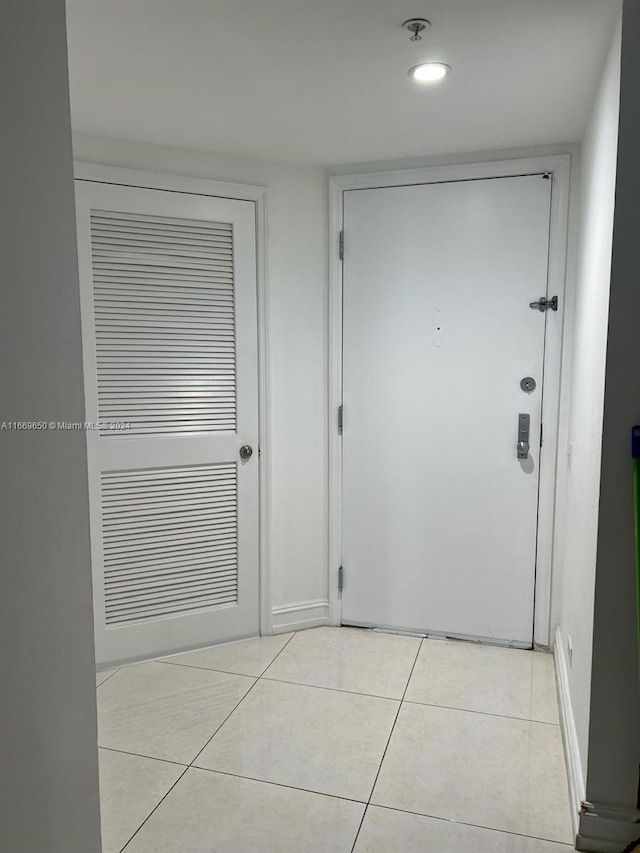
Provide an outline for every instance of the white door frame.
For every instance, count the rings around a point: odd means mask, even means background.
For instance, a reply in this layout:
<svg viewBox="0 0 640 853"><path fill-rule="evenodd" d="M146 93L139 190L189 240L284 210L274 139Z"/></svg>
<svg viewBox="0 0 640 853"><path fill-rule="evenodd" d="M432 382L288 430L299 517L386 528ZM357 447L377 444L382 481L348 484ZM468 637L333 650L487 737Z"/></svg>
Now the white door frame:
<svg viewBox="0 0 640 853"><path fill-rule="evenodd" d="M540 469L534 617L534 644L550 647L551 596L555 503L557 475L562 343L564 323L566 254L568 226L570 154L563 154L522 159L475 163L336 177L330 178L329 337L328 395L329 399L329 623L338 626L341 621L341 603L338 580L342 557L342 440L338 431L337 412L342 400L342 263L340 259L340 235L343 225L343 192L354 189L377 188L550 173L553 181L550 226L548 293L559 296L558 323L546 323L542 419L544 426L544 450L541 454Z"/></svg>
<svg viewBox="0 0 640 853"><path fill-rule="evenodd" d="M74 164L74 179L80 180L239 200L254 201L256 213L256 229L258 349L259 485L259 618L260 635L264 636L273 634L270 573L271 487L270 402L270 347L268 317L268 300L266 250L267 204L267 187L230 183L197 178L191 178L77 161Z"/></svg>

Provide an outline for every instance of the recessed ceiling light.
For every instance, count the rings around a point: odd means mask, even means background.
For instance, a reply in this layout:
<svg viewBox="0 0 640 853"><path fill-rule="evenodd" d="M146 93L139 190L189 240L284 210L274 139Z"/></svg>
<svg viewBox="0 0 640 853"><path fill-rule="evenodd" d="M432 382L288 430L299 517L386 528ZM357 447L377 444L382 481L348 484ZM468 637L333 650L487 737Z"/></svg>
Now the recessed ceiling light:
<svg viewBox="0 0 640 853"><path fill-rule="evenodd" d="M417 65L411 68L408 73L410 77L419 82L424 83L436 82L444 78L451 69L449 65L439 62L428 62Z"/></svg>

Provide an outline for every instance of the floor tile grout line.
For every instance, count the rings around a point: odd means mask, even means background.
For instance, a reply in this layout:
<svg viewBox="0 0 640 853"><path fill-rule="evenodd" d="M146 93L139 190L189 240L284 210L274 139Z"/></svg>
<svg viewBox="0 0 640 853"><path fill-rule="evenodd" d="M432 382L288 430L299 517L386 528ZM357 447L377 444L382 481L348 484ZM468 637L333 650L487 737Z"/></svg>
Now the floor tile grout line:
<svg viewBox="0 0 640 853"><path fill-rule="evenodd" d="M235 778L246 779L264 784L272 784L277 786L306 792L312 794L331 797L336 799L359 804L365 806L360 824L354 840L354 848L356 843L381 766L402 704L402 699L392 699L388 697L371 696L370 694L354 694L398 702L398 707L385 749L367 802L323 792L306 789L284 784L226 772L210 768L201 767L195 763L216 735L250 693L259 681L263 679L267 681L278 682L278 679L271 679L264 676L270 667L284 651L288 645L293 639L297 632L294 632L263 672L225 718L194 758L187 766L174 763L185 768L172 787L142 823L120 851L122 853L137 833L147 821L172 789L183 777L188 769L196 769L205 772L218 773ZM404 697L421 648L423 640L421 640L417 648L416 654L402 695ZM334 688L324 688L313 685L298 685L307 686L317 689L327 689L335 692L354 693L351 691L341 691ZM191 667L187 664L173 664L186 666L190 668L203 669L199 667ZM284 683L298 684L295 682L279 682ZM161 660L157 662L170 663ZM219 670L207 670L213 671L224 672Z"/></svg>
<svg viewBox="0 0 640 853"><path fill-rule="evenodd" d="M230 670L216 669L209 667L197 666L190 664L173 662L160 659L155 662L177 666L184 668L195 669L202 672L213 672L223 674L234 675L240 677L248 677L257 679L262 676L259 675L235 672Z"/></svg>
<svg viewBox="0 0 640 853"><path fill-rule="evenodd" d="M268 670L288 646L299 632L294 630L291 635L287 641L274 657L267 665L263 670L258 677L259 679L263 678L265 674Z"/></svg>
<svg viewBox="0 0 640 853"><path fill-rule="evenodd" d="M208 746L215 736L244 700L251 692L259 681L257 677L253 684L239 700L232 709L215 729L215 730L207 740L206 742L189 763L189 767L193 766L194 762L199 758L202 753Z"/></svg>
<svg viewBox="0 0 640 853"><path fill-rule="evenodd" d="M380 773L397 721L399 715L403 705L405 696L419 656L424 641L424 637L420 642L401 698L399 701L399 705L380 763L367 803L370 804L372 795Z"/></svg>
<svg viewBox="0 0 640 853"><path fill-rule="evenodd" d="M186 765L183 771L152 810L149 813L124 845L124 846L120 848L120 853L123 853L135 837L149 820L172 791L181 780L190 768Z"/></svg>
<svg viewBox="0 0 640 853"><path fill-rule="evenodd" d="M297 632L293 632L292 634L283 646L260 674L250 674L231 671L217 668L200 666L194 664L176 660L163 658L154 659L152 662L156 662L196 669L203 671L217 672L232 675L236 675L261 679L263 673L264 673L284 650L291 641ZM238 642L240 643L230 645L241 645L243 641ZM214 649L217 647L213 646L208 649ZM201 651L196 649L194 653ZM186 655L191 654L187 651ZM251 638L254 639L262 639L260 638Z"/></svg>
<svg viewBox="0 0 640 853"><path fill-rule="evenodd" d="M391 696L385 696L378 694L332 687L300 681L294 681L262 675L252 675L224 670L201 667L182 663L175 663L171 665L197 669L201 671L207 671L266 680L272 682L296 685L367 697L405 702L408 704L440 708L512 720L537 723L556 727L560 727L560 723L526 717L522 717L501 713L435 703ZM265 674L293 638L291 637L270 663L264 671ZM173 663L165 660L158 660L162 663ZM406 696L406 687L404 693Z"/></svg>
<svg viewBox="0 0 640 853"><path fill-rule="evenodd" d="M301 686L373 698L404 702L408 704L439 708L513 720L524 722L532 722L559 728L561 724L545 720L541 720L528 717L519 717L514 715L435 703L397 697L344 689L298 681L294 681L270 677L264 675L251 675L225 670L194 666L193 664L175 663L162 659L158 659L150 662L167 663L172 665L195 669L202 671L233 675L244 678L262 679L267 681ZM292 640L292 636L265 669L265 673ZM119 670L115 670L102 684L106 683Z"/></svg>
<svg viewBox="0 0 640 853"><path fill-rule="evenodd" d="M259 681L260 677L257 677L249 689L236 704L232 710L224 719L194 758L188 765L181 764L177 762L165 761L168 763L183 767L183 771L169 789L131 836L122 848L120 848L120 853L123 853L133 839L147 822L162 803L184 776L188 770L192 768L195 762L220 729ZM278 653L280 654L296 634L293 634ZM112 749L111 751L118 752L125 754L138 755L135 753L125 753L127 752ZM139 756L137 757L148 758L148 756ZM150 759L162 761L164 759ZM106 746L100 748L109 749ZM196 768L198 769L205 770L205 768Z"/></svg>
<svg viewBox="0 0 640 853"><path fill-rule="evenodd" d="M269 663L264 669L258 678L264 678L266 673L288 646L297 635L300 631L294 631L289 639L276 655Z"/></svg>
<svg viewBox="0 0 640 853"><path fill-rule="evenodd" d="M202 753L208 746L216 735L254 688L260 680L262 676L258 676L247 692L243 695L230 712L223 720L189 764L189 766L193 766L194 762L199 758ZM294 633L278 653L274 659L275 660L278 656L291 641L295 635Z"/></svg>
<svg viewBox="0 0 640 853"><path fill-rule="evenodd" d="M447 823L454 824L511 836L565 846L574 851L574 845L570 842L564 842L538 836L520 833L510 830L501 829L494 827L466 822L462 820L455 820L435 815L428 814L376 803L371 805L375 808L379 808L391 811L422 817Z"/></svg>
<svg viewBox="0 0 640 853"><path fill-rule="evenodd" d="M427 702L421 702L414 700L409 700L395 696L385 696L378 694L332 687L316 684L310 684L306 682L285 680L266 676L260 676L264 680L275 682L301 686L373 698L404 702L408 704L440 708L471 713L520 721L560 727L560 723L556 723L548 721L497 713L469 708L458 707ZM403 696L406 695L406 687Z"/></svg>
<svg viewBox="0 0 640 853"><path fill-rule="evenodd" d="M444 706L430 705L427 703L419 703L408 700L405 698L409 687L410 681L418 659L422 646L425 640L423 639L417 653L400 705L384 754L365 811L365 815L370 805L379 806L376 804L372 804L371 800L388 748L394 730L401 710L404 704L421 705L426 705L429 707L440 707L449 710L457 710L505 719L512 719L527 723L538 722L544 725L556 726L556 724L539 721L529 720L522 720L521 718L509 717L505 715L491 714L484 712L465 709L450 708L449 706ZM474 824L469 824L462 821L450 821L448 822L460 823L481 829L486 829L512 835L517 835L524 838L531 838L543 841L549 841L549 839L544 839L537 836L528 836L523 834L510 832L507 830L502 830L485 827ZM424 814L385 806L378 807L386 808L397 811L402 811L407 813L439 820L448 820L445 818ZM352 849L352 853L354 853L357 836ZM552 842L550 843L566 844L566 842ZM360 828L357 832L359 836Z"/></svg>
<svg viewBox="0 0 640 853"><path fill-rule="evenodd" d="M422 638L418 646L411 669L408 676L402 696L400 700L388 738L379 765L373 784L371 788L359 827L352 846L351 853L354 853L357 844L358 838L364 822L382 767L403 703L413 673L424 642L424 638Z"/></svg>
<svg viewBox="0 0 640 853"><path fill-rule="evenodd" d="M369 803L365 803L363 812L351 849L351 853L354 853L361 830L369 807Z"/></svg>
<svg viewBox="0 0 640 853"><path fill-rule="evenodd" d="M186 768L187 768L191 765L165 758L160 758L139 753L116 748L103 746L98 743L98 749L116 753L123 755L128 755L145 759L169 764Z"/></svg>
<svg viewBox="0 0 640 853"><path fill-rule="evenodd" d="M120 667L115 669L114 669L105 679L98 684L96 686L96 690L98 689L117 673L119 671Z"/></svg>
<svg viewBox="0 0 640 853"><path fill-rule="evenodd" d="M267 785L271 785L287 789L299 791L313 795L327 797L360 805L366 805L366 801L317 790L292 785L251 776L247 776L217 769L204 767L197 765L192 765L186 769L198 770L203 772L223 775L238 779L243 779Z"/></svg>
<svg viewBox="0 0 640 853"><path fill-rule="evenodd" d="M296 686L308 687L313 689L324 690L346 694L397 702L401 701L400 697L382 696L378 694L367 693L351 690L347 690L315 684L310 684L305 682L291 681L280 679L270 678L262 675L260 679L274 683L288 684Z"/></svg>
<svg viewBox="0 0 640 853"><path fill-rule="evenodd" d="M355 846L360 829L369 806L403 814L407 814L434 820L517 837L541 841L553 844L558 844L573 849L571 842L564 842L541 837L468 822L461 820L455 820L436 815L424 813L382 804L378 804L330 793L254 777L231 773L227 771L203 767L196 765L184 765L162 759L150 759L182 767L183 771L163 797L136 830L126 843L125 848L171 791L183 777L186 771L192 769L207 773L216 774L249 781L326 797L365 806L359 829L354 842ZM136 753L123 753L122 751L101 747L101 749L148 758L148 756L140 756ZM126 849L122 847L121 853Z"/></svg>
<svg viewBox="0 0 640 853"><path fill-rule="evenodd" d="M105 746L98 744L98 749L103 749L122 754L131 755L151 760L162 761L184 767L189 768L197 759L205 748L221 727L235 711L239 705L253 688L261 676L248 676L236 673L227 673L233 675L240 675L246 678L253 678L254 682L249 689L237 703L216 729L207 742L197 754L191 763L185 764L185 763L129 751ZM294 634L293 634L278 653L279 655L293 638ZM164 663L165 661L161 659L155 659L147 662L157 662ZM108 678L112 677L119 670L115 670ZM205 671L223 672L219 670L207 670ZM192 669L197 667L188 667Z"/></svg>
<svg viewBox="0 0 640 853"><path fill-rule="evenodd" d="M467 822L463 820L455 820L439 816L381 804L373 804L366 801L301 787L228 772L194 765L183 765L161 759L150 759L183 767L183 772L173 784L172 788L181 780L187 770L192 769L207 773L216 774L249 781L326 797L365 806L360 828L369 806L403 814L407 814L447 823L493 832L565 846L570 849L574 849L570 842L564 842L527 834ZM126 843L125 847L129 844L133 837L171 791L170 788ZM101 746L101 749L138 756L136 753L126 753ZM149 756L139 756L145 758Z"/></svg>
<svg viewBox="0 0 640 853"><path fill-rule="evenodd" d="M480 711L476 709L463 708L426 702L418 702L414 700L403 699L402 702L407 704L430 707L441 708L445 710L449 710L460 711L466 713L471 713L504 719L509 719L521 722L542 724L560 728L560 723L556 723L522 717L485 711Z"/></svg>

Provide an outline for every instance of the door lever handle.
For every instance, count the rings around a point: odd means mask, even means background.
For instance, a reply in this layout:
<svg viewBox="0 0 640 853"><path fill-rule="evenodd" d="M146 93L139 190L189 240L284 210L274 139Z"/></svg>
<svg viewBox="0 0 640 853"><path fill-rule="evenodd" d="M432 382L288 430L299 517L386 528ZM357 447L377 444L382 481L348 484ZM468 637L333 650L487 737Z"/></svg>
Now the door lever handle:
<svg viewBox="0 0 640 853"><path fill-rule="evenodd" d="M530 444L529 445L530 425L530 414L520 413L518 419L517 459L527 459L529 454Z"/></svg>

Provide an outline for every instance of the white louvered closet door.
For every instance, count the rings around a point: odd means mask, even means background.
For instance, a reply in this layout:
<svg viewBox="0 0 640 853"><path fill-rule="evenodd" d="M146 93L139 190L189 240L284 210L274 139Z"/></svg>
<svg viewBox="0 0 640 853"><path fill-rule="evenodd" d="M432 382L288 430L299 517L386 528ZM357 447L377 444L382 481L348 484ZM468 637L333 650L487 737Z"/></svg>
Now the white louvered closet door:
<svg viewBox="0 0 640 853"><path fill-rule="evenodd" d="M87 431L97 663L106 664L164 654L258 633L258 422L255 206L252 202L79 181L76 185L87 421L99 426ZM250 459L240 459L241 446L250 445L254 451Z"/></svg>

